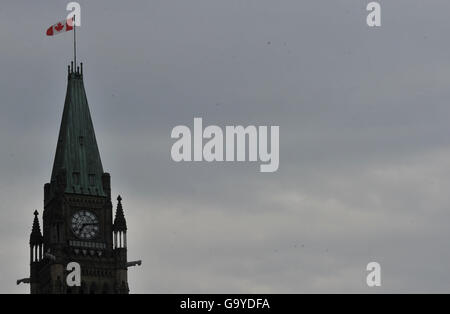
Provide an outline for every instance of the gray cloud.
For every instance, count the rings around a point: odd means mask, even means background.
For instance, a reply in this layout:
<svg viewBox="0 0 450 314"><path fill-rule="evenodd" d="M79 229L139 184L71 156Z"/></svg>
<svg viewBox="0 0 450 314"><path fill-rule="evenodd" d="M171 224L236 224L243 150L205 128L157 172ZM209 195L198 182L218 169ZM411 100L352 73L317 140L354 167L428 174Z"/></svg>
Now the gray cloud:
<svg viewBox="0 0 450 314"><path fill-rule="evenodd" d="M83 19L79 34L79 58L85 62L85 82L104 167L112 174L113 193L122 195L129 228L129 257L144 259L143 266L129 271L132 292L448 292L448 240L450 174L448 83L450 46L445 39L450 29L447 13L450 5L442 1L383 1L382 29L373 30L365 26L365 1L267 1L218 0L158 1L82 1ZM0 13L0 96L0 174L0 240L0 292L27 292L27 286L15 287L15 280L28 274L28 238L34 209L42 209L44 183L49 180L66 87L66 67L72 55L71 37L63 35L46 39L44 29L64 16L65 5L56 1L27 2L19 1L3 4ZM256 164L215 164L175 163L170 159L171 129L178 124L191 125L195 116L203 117L205 125L256 124L280 125L280 170L275 174L261 174ZM365 265L374 259L382 264L383 288L373 291L365 286Z"/></svg>

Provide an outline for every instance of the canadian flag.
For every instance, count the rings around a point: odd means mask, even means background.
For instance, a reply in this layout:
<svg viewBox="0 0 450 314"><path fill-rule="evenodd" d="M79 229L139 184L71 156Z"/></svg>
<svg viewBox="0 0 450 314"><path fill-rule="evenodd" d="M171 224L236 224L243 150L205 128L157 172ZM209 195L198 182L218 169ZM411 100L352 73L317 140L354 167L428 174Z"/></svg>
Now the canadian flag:
<svg viewBox="0 0 450 314"><path fill-rule="evenodd" d="M74 23L72 19L67 19L67 20L60 22L57 23L49 27L46 32L47 36L51 36L68 31L73 30L73 25Z"/></svg>

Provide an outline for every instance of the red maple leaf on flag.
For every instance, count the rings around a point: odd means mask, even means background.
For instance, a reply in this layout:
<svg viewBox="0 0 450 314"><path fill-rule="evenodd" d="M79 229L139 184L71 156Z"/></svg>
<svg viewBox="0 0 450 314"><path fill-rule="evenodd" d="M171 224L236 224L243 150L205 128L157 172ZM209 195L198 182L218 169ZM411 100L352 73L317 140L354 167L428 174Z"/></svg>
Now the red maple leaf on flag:
<svg viewBox="0 0 450 314"><path fill-rule="evenodd" d="M62 30L64 27L62 24L63 23L59 23L55 26L55 30L59 31L58 32Z"/></svg>
<svg viewBox="0 0 450 314"><path fill-rule="evenodd" d="M49 27L46 32L47 36L52 36L56 34L58 34L69 31L74 30L74 28L73 21L70 19L68 19L64 21L61 21Z"/></svg>

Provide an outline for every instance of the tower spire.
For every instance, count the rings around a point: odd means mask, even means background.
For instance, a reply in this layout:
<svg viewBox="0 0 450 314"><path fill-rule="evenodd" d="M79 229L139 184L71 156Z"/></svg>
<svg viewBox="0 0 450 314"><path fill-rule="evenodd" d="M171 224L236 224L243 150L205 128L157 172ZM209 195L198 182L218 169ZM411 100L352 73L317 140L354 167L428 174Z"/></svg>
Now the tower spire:
<svg viewBox="0 0 450 314"><path fill-rule="evenodd" d="M122 201L120 194L117 198L118 203L117 206L115 217L113 225L114 241L114 248L118 249L122 249L127 247L127 237L126 235L127 227L121 201Z"/></svg>
<svg viewBox="0 0 450 314"><path fill-rule="evenodd" d="M122 199L120 195L117 198L118 203L117 206L114 222L113 227L113 231L122 232L126 232L127 230L127 226L126 221L123 210L122 203L121 204Z"/></svg>
<svg viewBox="0 0 450 314"><path fill-rule="evenodd" d="M33 222L32 231L30 235L29 246L30 244L30 263L35 264L33 263L39 262L42 260L43 256L43 237L41 233L37 210L35 210L34 214L34 218Z"/></svg>
<svg viewBox="0 0 450 314"><path fill-rule="evenodd" d="M32 231L30 235L30 245L38 245L42 244L43 239L42 238L38 216L39 214L37 210L35 210L34 213L34 218L32 227Z"/></svg>
<svg viewBox="0 0 450 314"><path fill-rule="evenodd" d="M57 145L51 178L50 187L50 192L54 193L59 190L68 193L102 196L107 196L104 190L102 182L103 169L91 116L84 86L82 73L72 67L69 72L66 96Z"/></svg>

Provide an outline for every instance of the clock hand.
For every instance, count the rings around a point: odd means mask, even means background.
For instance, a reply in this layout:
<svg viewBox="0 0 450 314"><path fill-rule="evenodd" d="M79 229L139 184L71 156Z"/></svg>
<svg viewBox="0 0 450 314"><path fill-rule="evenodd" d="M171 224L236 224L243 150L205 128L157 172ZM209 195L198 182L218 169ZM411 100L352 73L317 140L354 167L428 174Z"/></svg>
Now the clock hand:
<svg viewBox="0 0 450 314"><path fill-rule="evenodd" d="M94 225L98 225L98 223L83 223L81 228L80 231L81 233L85 228L85 227Z"/></svg>

